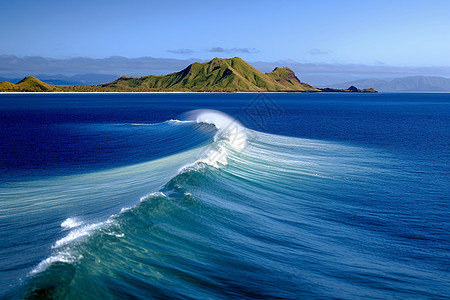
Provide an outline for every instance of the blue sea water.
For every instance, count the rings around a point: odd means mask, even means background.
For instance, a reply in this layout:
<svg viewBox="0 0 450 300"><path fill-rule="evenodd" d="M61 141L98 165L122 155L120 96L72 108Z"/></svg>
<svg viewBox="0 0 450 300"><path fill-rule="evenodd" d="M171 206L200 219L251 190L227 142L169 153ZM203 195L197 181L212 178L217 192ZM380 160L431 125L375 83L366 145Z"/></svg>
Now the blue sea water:
<svg viewBox="0 0 450 300"><path fill-rule="evenodd" d="M450 299L450 94L332 94L251 93L235 94L0 94L0 299L298 299Z"/></svg>

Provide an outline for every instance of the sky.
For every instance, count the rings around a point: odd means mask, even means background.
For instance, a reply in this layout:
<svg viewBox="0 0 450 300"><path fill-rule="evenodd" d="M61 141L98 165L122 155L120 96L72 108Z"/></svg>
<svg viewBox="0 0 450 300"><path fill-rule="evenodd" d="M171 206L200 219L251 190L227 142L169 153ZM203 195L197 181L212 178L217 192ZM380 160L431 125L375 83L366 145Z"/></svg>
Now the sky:
<svg viewBox="0 0 450 300"><path fill-rule="evenodd" d="M450 1L446 0L379 0L375 1L323 0L233 1L150 1L82 0L64 1L46 0L34 1L28 0L16 1L0 0L0 55L14 55L18 57L37 56L59 59L86 57L99 59L117 56L129 58L150 57L182 60L193 59L208 60L214 57L231 57L238 56L250 62L294 61L298 63L338 64L360 64L373 66L424 67L450 67Z"/></svg>

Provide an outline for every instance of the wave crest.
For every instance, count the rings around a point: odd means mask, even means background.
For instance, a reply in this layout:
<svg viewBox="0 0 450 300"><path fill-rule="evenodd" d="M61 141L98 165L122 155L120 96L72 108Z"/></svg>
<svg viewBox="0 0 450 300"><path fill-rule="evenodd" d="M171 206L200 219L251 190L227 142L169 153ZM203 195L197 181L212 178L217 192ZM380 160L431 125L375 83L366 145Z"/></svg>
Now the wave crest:
<svg viewBox="0 0 450 300"><path fill-rule="evenodd" d="M195 110L188 113L186 115L188 121L194 121L198 123L210 124L215 126L218 130L214 138L214 143L208 146L203 153L202 157L195 162L197 163L203 163L218 168L222 165L228 165L228 155L230 151L240 152L247 146L247 130L239 121L224 113L219 111L207 109L202 109L200 110Z"/></svg>

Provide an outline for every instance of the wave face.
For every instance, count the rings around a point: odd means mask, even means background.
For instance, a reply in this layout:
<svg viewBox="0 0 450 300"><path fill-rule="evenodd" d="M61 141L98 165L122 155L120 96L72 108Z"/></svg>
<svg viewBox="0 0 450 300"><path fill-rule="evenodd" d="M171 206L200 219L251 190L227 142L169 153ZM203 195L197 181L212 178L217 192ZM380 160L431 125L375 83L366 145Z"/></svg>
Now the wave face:
<svg viewBox="0 0 450 300"><path fill-rule="evenodd" d="M378 148L364 147L337 142L284 136L249 129L226 114L212 110L200 110L185 114L181 121L175 119L156 124L130 123L125 126L148 127L157 126L189 140L189 146L166 156L149 161L110 169L23 182L12 182L2 186L2 196L8 199L1 222L12 225L14 218L22 220L21 226L7 225L10 236L17 235L16 254L8 253L17 261L22 261L17 273L3 273L22 277L22 284L9 291L6 298L93 299L224 299L383 298L444 298L450 290L444 286L449 272L444 259L448 255L443 222L446 213L443 209L416 217L423 208L410 205L419 193L410 184L415 181L415 174L405 172L405 167L396 155ZM19 238L23 230L30 231L28 244Z"/></svg>

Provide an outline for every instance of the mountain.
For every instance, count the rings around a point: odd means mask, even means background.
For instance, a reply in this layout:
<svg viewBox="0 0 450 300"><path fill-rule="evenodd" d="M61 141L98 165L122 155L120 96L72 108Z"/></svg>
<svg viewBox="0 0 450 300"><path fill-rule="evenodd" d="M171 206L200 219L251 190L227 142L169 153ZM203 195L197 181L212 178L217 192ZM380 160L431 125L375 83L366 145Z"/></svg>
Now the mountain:
<svg viewBox="0 0 450 300"><path fill-rule="evenodd" d="M397 78L392 80L370 79L365 79L349 82L340 83L331 85L336 88L342 88L351 85L356 85L363 88L372 87L381 92L450 92L450 79L448 78L433 76L411 76L409 77Z"/></svg>
<svg viewBox="0 0 450 300"><path fill-rule="evenodd" d="M21 91L34 92L40 91L45 92L52 91L75 92L164 92L176 91L197 92L275 92L279 91L290 92L317 92L321 90L300 81L292 70L286 67L276 68L271 73L262 73L240 58L236 57L228 59L215 58L209 62L203 63L196 62L181 71L161 76L152 75L141 77L127 77L123 76L111 82L94 86L56 86L48 84L34 77L27 77L15 84L4 81L0 83L0 91L9 92Z"/></svg>
<svg viewBox="0 0 450 300"><path fill-rule="evenodd" d="M5 81L0 81L0 91L5 92L15 91L16 89L16 85L12 83Z"/></svg>
<svg viewBox="0 0 450 300"><path fill-rule="evenodd" d="M0 91L7 92L51 92L58 91L60 90L56 87L43 82L40 80L32 76L30 76L23 79L16 84L4 81L0 81Z"/></svg>
<svg viewBox="0 0 450 300"><path fill-rule="evenodd" d="M80 85L97 85L114 80L118 77L117 75L107 74L79 74L71 76L68 76L60 74L54 75L38 74L33 76L48 84L53 85L61 86ZM22 78L0 77L0 81L7 81L13 83L19 82Z"/></svg>
<svg viewBox="0 0 450 300"><path fill-rule="evenodd" d="M320 90L323 92L340 92L359 93L377 93L379 92L372 88L370 88L362 89L362 90L352 85L352 86L349 87L345 89L331 88L321 88Z"/></svg>
<svg viewBox="0 0 450 300"><path fill-rule="evenodd" d="M290 68L286 67L280 68L281 67L277 67L271 72L265 74L280 84L288 89L293 90L302 90L306 91L313 90L317 90L317 89L310 85L305 83L301 83L299 79L297 78L295 74Z"/></svg>
<svg viewBox="0 0 450 300"><path fill-rule="evenodd" d="M112 82L100 86L109 89L125 91L188 91L197 92L201 91L214 92L235 92L239 91L244 92L283 91L319 91L319 90L307 84L303 83L296 77L294 72L288 68L275 68L271 73L262 73L240 58L237 57L229 59L224 59L216 58L206 63L194 63L190 65L182 71L160 76L153 75L142 77L121 77Z"/></svg>

